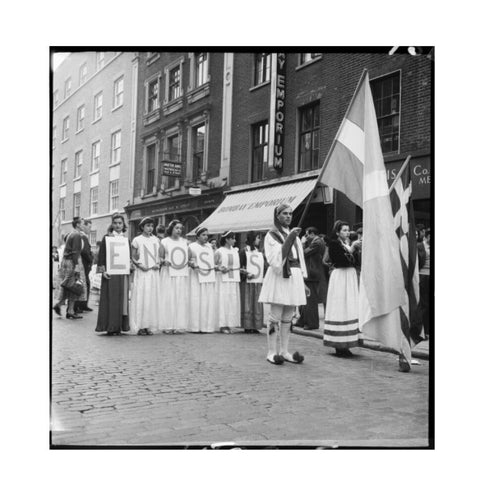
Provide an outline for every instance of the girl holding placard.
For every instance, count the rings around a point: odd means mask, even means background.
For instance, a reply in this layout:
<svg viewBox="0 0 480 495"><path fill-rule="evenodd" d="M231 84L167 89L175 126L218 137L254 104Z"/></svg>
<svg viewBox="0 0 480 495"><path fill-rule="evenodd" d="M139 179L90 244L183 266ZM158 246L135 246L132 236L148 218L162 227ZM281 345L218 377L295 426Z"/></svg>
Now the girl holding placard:
<svg viewBox="0 0 480 495"><path fill-rule="evenodd" d="M136 268L132 287L130 307L130 324L131 330L137 332L138 335L151 335L160 328L160 313L158 303L160 296L160 279L159 277L160 261L159 253L160 243L159 239L153 234L154 226L154 221L151 217L146 217L138 224L142 234L134 238L132 242L132 260L133 264Z"/></svg>
<svg viewBox="0 0 480 495"><path fill-rule="evenodd" d="M217 275L216 296L218 312L218 317L217 326L221 333L225 333L230 334L232 327L240 327L240 264L238 248L233 247L236 241L234 232L228 231L221 236L220 243L220 248L216 249L214 258L217 269Z"/></svg>
<svg viewBox="0 0 480 495"><path fill-rule="evenodd" d="M112 218L112 224L107 235L103 237L100 247L98 258L97 272L102 274L101 290L96 332L105 332L109 335L118 335L122 332L129 332L128 299L130 264L130 247L125 233L127 229L122 215L116 213Z"/></svg>
<svg viewBox="0 0 480 495"><path fill-rule="evenodd" d="M241 285L241 325L244 329L246 333L259 333L263 326L263 305L258 300L263 281L264 269L264 254L260 251L261 235L255 232L247 232L246 246L240 252L241 275L242 280Z"/></svg>
<svg viewBox="0 0 480 495"><path fill-rule="evenodd" d="M182 237L183 227L182 223L178 220L173 220L168 226L166 232L166 237L161 241L160 248L160 257L163 264L160 274L160 287L159 308L161 315L161 328L166 334L183 333L188 327L188 317L190 285L188 261L188 245L186 239Z"/></svg>
<svg viewBox="0 0 480 495"><path fill-rule="evenodd" d="M214 252L212 247L208 240L208 229L201 227L195 231L196 241L189 245L189 266L191 267L190 278L190 306L189 313L190 319L189 328L191 332L200 333L211 333L215 331L215 327L217 314L216 301L216 282L214 258Z"/></svg>

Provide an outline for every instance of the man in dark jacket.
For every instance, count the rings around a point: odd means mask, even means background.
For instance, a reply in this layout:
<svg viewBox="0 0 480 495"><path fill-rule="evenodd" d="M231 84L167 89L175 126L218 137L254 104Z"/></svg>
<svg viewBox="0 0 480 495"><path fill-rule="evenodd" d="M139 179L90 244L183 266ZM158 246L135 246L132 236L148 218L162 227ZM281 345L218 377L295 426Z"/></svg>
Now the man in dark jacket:
<svg viewBox="0 0 480 495"><path fill-rule="evenodd" d="M89 236L91 228L91 220L83 219L81 235L82 235L83 247L81 253L81 257L85 272L86 281L87 297L86 301L77 301L75 305L75 310L77 313L81 313L85 311L93 311L88 305L88 301L90 293L90 283L89 274L91 270L93 261L93 256L89 239Z"/></svg>
<svg viewBox="0 0 480 495"><path fill-rule="evenodd" d="M310 295L307 299L307 305L300 308L300 317L295 326L302 326L306 330L314 330L319 328L319 323L318 304L325 303L328 285L323 260L326 247L325 243L319 235L319 230L315 227L310 227L306 229L306 234L304 238L304 253L308 276L305 283L310 290Z"/></svg>

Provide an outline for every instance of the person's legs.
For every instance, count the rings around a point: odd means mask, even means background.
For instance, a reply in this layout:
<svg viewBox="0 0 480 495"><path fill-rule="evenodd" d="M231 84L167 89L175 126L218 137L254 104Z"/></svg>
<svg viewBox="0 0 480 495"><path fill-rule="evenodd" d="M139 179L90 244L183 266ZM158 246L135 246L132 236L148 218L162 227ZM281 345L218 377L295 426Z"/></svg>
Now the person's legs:
<svg viewBox="0 0 480 495"><path fill-rule="evenodd" d="M274 364L282 364L283 360L278 353L278 342L280 326L280 322L282 317L282 313L283 305L271 304L270 309L269 322L267 330L267 343L268 347L267 360Z"/></svg>
<svg viewBox="0 0 480 495"><path fill-rule="evenodd" d="M295 309L295 306L283 306L280 328L280 354L286 361L297 363L301 363L305 358L297 352L292 355L288 349L292 320Z"/></svg>

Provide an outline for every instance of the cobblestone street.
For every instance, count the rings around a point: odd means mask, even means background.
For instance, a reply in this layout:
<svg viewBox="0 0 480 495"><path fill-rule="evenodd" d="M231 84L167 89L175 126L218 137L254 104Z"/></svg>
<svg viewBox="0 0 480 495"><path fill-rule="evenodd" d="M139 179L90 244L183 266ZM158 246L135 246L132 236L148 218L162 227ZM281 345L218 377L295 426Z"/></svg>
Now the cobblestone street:
<svg viewBox="0 0 480 495"><path fill-rule="evenodd" d="M73 321L53 315L52 332L52 445L191 445L230 441L245 445L427 446L428 433L428 361L423 361L409 373L398 373L397 357L390 354L364 349L355 349L356 358L337 359L321 340L297 335L291 335L291 348L305 354L307 360L301 365L288 364L273 366L266 361L266 336L245 334L240 329L231 335L201 334L108 337L94 332L96 312L84 314L83 320Z"/></svg>

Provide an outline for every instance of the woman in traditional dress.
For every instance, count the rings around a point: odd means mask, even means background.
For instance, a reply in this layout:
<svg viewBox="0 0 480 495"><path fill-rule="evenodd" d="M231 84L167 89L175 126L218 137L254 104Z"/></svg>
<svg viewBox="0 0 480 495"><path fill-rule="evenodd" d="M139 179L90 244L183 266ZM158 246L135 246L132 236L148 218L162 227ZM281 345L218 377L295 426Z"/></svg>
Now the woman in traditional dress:
<svg viewBox="0 0 480 495"><path fill-rule="evenodd" d="M245 247L239 252L241 269L241 325L244 329L245 333L258 333L263 327L263 321L264 317L263 308L263 304L258 301L262 285L263 275L263 268L265 265L263 262L263 255L260 251L261 235L256 232L248 232ZM249 273L246 268L250 265L248 259L252 253L258 253L261 257L260 261L261 266L254 267L262 270L260 280L256 282L249 282L247 281L256 278L253 273Z"/></svg>
<svg viewBox="0 0 480 495"><path fill-rule="evenodd" d="M333 268L330 278L327 296L327 301L325 314L324 345L335 348L336 355L342 357L352 356L350 349L361 345L362 341L361 334L359 330L358 311L358 280L355 265L355 259L352 252L353 248L348 244L349 232L349 225L345 222L337 220L334 225L331 239L329 243L329 258Z"/></svg>
<svg viewBox="0 0 480 495"><path fill-rule="evenodd" d="M309 291L304 282L307 275L302 245L298 238L301 228L288 229L292 219L292 208L287 204L281 204L274 209L274 227L267 234L264 242L266 259L269 265L262 287L259 299L260 302L270 304L269 325L267 331L267 342L268 346L267 361L273 364L281 364L285 361L293 363L303 363L304 357L298 352L290 353L288 349L292 320L296 306L306 305L306 295Z"/></svg>
<svg viewBox="0 0 480 495"><path fill-rule="evenodd" d="M66 319L79 319L83 318L75 313L75 301L86 301L86 285L85 272L82 261L81 254L83 247L83 242L82 237L83 219L79 217L75 217L72 223L73 231L66 236L65 246L62 252L62 257L60 267L58 271L59 289L57 302L53 308L57 315L61 316L60 306L68 300Z"/></svg>
<svg viewBox="0 0 480 495"><path fill-rule="evenodd" d="M160 273L160 290L159 305L161 317L161 328L166 334L184 333L188 327L189 289L190 282L189 278L188 257L188 245L186 239L182 237L183 227L182 223L178 220L173 220L168 226L166 232L166 237L161 241L160 248L160 255L162 266Z"/></svg>
<svg viewBox="0 0 480 495"><path fill-rule="evenodd" d="M109 335L120 335L120 332L129 332L128 300L129 280L129 275L111 275L106 272L107 262L106 237L126 237L126 230L127 230L123 216L119 214L112 215L112 224L108 231L107 235L102 238L98 256L97 272L102 274L102 279L98 314L96 332L105 332Z"/></svg>
<svg viewBox="0 0 480 495"><path fill-rule="evenodd" d="M149 217L144 217L139 224L142 234L134 238L132 242L132 260L133 264L136 268L132 287L130 307L130 329L140 335L150 335L159 330L160 324L160 315L158 301L160 298L160 280L159 276L160 262L159 250L160 246L160 240L153 234L154 226L154 220Z"/></svg>
<svg viewBox="0 0 480 495"><path fill-rule="evenodd" d="M195 231L196 237L196 241L189 245L189 266L191 267L190 278L190 282L189 331L196 333L210 333L214 332L217 318L216 297L216 283L214 257L213 249L208 240L208 229L201 227Z"/></svg>
<svg viewBox="0 0 480 495"><path fill-rule="evenodd" d="M215 252L214 258L217 269L216 299L217 301L218 317L217 326L221 333L231 334L232 328L240 326L240 282L240 263L238 249L234 247L235 241L235 235L232 231L227 231L220 237L220 246Z"/></svg>

